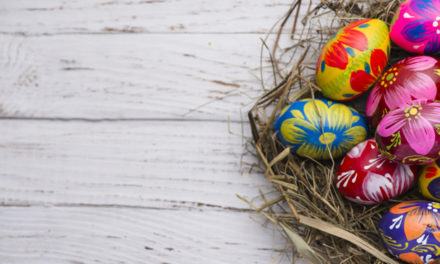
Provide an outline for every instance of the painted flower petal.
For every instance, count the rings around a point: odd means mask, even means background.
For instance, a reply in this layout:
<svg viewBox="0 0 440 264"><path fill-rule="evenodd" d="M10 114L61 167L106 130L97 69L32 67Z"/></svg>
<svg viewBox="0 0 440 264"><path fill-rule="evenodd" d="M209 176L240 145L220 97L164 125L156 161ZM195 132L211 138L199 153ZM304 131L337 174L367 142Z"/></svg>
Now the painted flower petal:
<svg viewBox="0 0 440 264"><path fill-rule="evenodd" d="M414 118L406 123L408 124L402 127L402 133L406 138L411 148L418 154L422 155L426 155L431 150L434 145L435 141L435 132L433 127L431 123L422 116L418 116L417 120Z"/></svg>
<svg viewBox="0 0 440 264"><path fill-rule="evenodd" d="M324 51L324 60L326 65L344 70L346 67L348 63L348 56L346 51L342 44L338 42L335 42L328 46L328 47L326 51Z"/></svg>
<svg viewBox="0 0 440 264"><path fill-rule="evenodd" d="M396 84L394 87L386 89L384 97L385 103L388 107L389 109L393 109L407 103L411 101L411 94L403 87L399 84Z"/></svg>
<svg viewBox="0 0 440 264"><path fill-rule="evenodd" d="M417 207L412 210L408 212L405 218L404 225L404 232L406 236L406 238L410 241L418 238L425 232L427 225L431 222L430 219L431 214L429 211L421 209L420 207Z"/></svg>
<svg viewBox="0 0 440 264"><path fill-rule="evenodd" d="M387 54L386 56L385 52L380 49L375 49L372 53L370 58L370 62L373 74L373 75L377 77L378 76L382 73L383 70L386 65L388 59L387 58Z"/></svg>
<svg viewBox="0 0 440 264"><path fill-rule="evenodd" d="M349 108L342 104L333 104L333 105L329 107L328 114L328 124L325 124L330 127L331 131L342 131L347 127L351 127L354 120L353 119L353 115L350 109L351 108Z"/></svg>
<svg viewBox="0 0 440 264"><path fill-rule="evenodd" d="M418 210L419 207L423 206L424 201L406 201L408 202L403 202L391 208L390 211L393 214L401 214L406 213L415 209Z"/></svg>
<svg viewBox="0 0 440 264"><path fill-rule="evenodd" d="M429 99L434 100L436 96L437 92L437 88L435 83L430 76L424 73L420 72L415 72L407 78L406 77L405 84L406 88L410 91L410 94L413 99Z"/></svg>
<svg viewBox="0 0 440 264"><path fill-rule="evenodd" d="M365 128L361 126L354 126L344 132L344 136L340 143L339 142L339 146L343 148L344 152L349 150L354 146L361 142L366 138L367 134L367 132Z"/></svg>
<svg viewBox="0 0 440 264"><path fill-rule="evenodd" d="M379 123L377 127L377 133L381 136L387 137L395 133L401 128L408 122L407 118L405 116L404 111L400 108L386 114Z"/></svg>
<svg viewBox="0 0 440 264"><path fill-rule="evenodd" d="M427 104L422 102L423 112L422 114L424 118L432 123L436 124L440 124L440 102L432 102Z"/></svg>
<svg viewBox="0 0 440 264"><path fill-rule="evenodd" d="M412 71L423 71L433 67L437 62L437 60L432 57L428 56L414 56L416 57L412 57L402 60L401 62L405 61L406 65L405 68Z"/></svg>
<svg viewBox="0 0 440 264"><path fill-rule="evenodd" d="M430 20L417 20L415 21L407 24L402 30L402 36L410 42L419 43L423 42L432 38L432 35L435 35L436 33L432 26L432 21Z"/></svg>
<svg viewBox="0 0 440 264"><path fill-rule="evenodd" d="M406 262L406 263L419 264L424 264L423 260L420 257L417 253L413 252L405 252L407 253L402 253L399 255L399 259L400 259Z"/></svg>
<svg viewBox="0 0 440 264"><path fill-rule="evenodd" d="M381 99L382 99L382 95L380 92L380 88L377 84L372 90L369 96L366 106L366 112L367 116L372 116L377 109L378 106Z"/></svg>
<svg viewBox="0 0 440 264"><path fill-rule="evenodd" d="M438 8L439 8L438 4L435 3L438 1L426 0L414 0L410 2L410 5L411 9L421 16L427 19L431 19L434 20L438 13Z"/></svg>
<svg viewBox="0 0 440 264"><path fill-rule="evenodd" d="M359 92L363 92L367 90L375 81L375 77L369 74L362 70L358 70L358 71L353 72L350 77L350 84L352 89Z"/></svg>
<svg viewBox="0 0 440 264"><path fill-rule="evenodd" d="M432 37L427 43L424 50L426 54L427 53L435 53L439 51L440 49L440 43L439 38L437 32L435 33L437 34L433 34Z"/></svg>
<svg viewBox="0 0 440 264"><path fill-rule="evenodd" d="M306 129L311 130L316 129L309 123L307 121L295 118L291 118L284 121L281 125L280 131L283 136L284 140L291 144L299 144L307 140L308 136L307 131L303 130Z"/></svg>
<svg viewBox="0 0 440 264"><path fill-rule="evenodd" d="M353 29L353 30L346 31L342 34L340 35L339 39L340 43L344 44L345 45L358 50L361 51L368 49L368 40L364 33L361 32Z"/></svg>
<svg viewBox="0 0 440 264"><path fill-rule="evenodd" d="M353 22L346 26L345 31L348 31L353 29L370 21L372 19L362 19L364 20L360 20Z"/></svg>
<svg viewBox="0 0 440 264"><path fill-rule="evenodd" d="M321 131L322 124L326 124L326 120L328 115L328 107L323 101L319 100L310 100L305 104L304 108L304 112L307 118L311 124L315 129L315 131Z"/></svg>

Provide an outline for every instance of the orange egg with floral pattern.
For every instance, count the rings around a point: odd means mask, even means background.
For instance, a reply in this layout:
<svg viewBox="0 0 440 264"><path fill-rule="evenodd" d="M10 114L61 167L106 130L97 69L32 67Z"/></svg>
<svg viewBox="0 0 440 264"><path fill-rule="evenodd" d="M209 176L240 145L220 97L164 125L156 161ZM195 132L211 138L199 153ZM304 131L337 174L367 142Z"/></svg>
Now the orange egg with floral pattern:
<svg viewBox="0 0 440 264"><path fill-rule="evenodd" d="M355 98L370 88L380 76L387 63L390 50L390 42L388 28L386 24L382 21L377 19L364 19L350 24L341 29L337 33L324 47L316 65L316 77L317 85L322 89L322 93L327 97L334 100L344 101Z"/></svg>

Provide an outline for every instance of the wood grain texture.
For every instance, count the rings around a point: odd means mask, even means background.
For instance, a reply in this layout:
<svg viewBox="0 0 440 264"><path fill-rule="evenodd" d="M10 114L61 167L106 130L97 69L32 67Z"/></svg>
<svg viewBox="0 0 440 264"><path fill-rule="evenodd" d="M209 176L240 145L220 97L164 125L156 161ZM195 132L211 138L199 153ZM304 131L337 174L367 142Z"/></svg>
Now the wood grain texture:
<svg viewBox="0 0 440 264"><path fill-rule="evenodd" d="M140 122L75 122L13 121L2 120L0 124L2 128L0 159L1 196L0 200L2 204L23 206L38 205L108 206L175 210L192 208L201 210L205 209L239 211L249 207L235 196L236 192L251 198L258 195L258 188L265 186L265 181L261 176L252 178L246 173L240 173L240 160L255 162L254 157L247 155L242 157L244 150L241 137L228 134L228 123L210 122L164 122L160 121ZM237 133L241 131L241 124L231 124L231 129Z"/></svg>
<svg viewBox="0 0 440 264"><path fill-rule="evenodd" d="M198 0L124 0L71 0L15 0L0 3L0 169L0 263L147 263L151 264L202 263L270 263L286 246L285 240L277 232L261 227L263 220L253 221L247 205L235 197L236 193L252 198L257 196L259 189L272 190L258 170L244 174L239 160L255 162L255 157L244 153L243 137L229 134L227 119L231 118L231 131L249 135L247 124L242 128L242 111L263 92L259 78L261 38L288 9L291 0L230 0L220 1ZM284 254L276 263L291 263ZM264 75L271 76L271 68L263 68ZM293 41L281 42L284 47L289 47ZM268 59L265 55L263 65L268 66ZM269 88L272 80L267 78Z"/></svg>
<svg viewBox="0 0 440 264"><path fill-rule="evenodd" d="M106 119L192 119L226 120L229 115L232 120L239 121L241 109L248 109L254 100L264 92L260 82L260 57L261 43L260 36L249 34L196 34L182 35L167 34L163 35L110 35L60 36L40 37L0 36L0 70L3 74L0 78L0 115L4 117L73 118ZM263 69L265 82L268 88L272 86L272 69L268 67ZM290 39L283 39L282 46L287 47L293 43ZM263 65L269 64L266 52Z"/></svg>
<svg viewBox="0 0 440 264"><path fill-rule="evenodd" d="M201 212L188 210L170 211L165 210L106 208L44 207L21 208L17 207L3 207L0 211L0 263L17 264L30 263L34 264L45 263L76 264L95 263L118 264L183 264L206 263L215 264L236 263L268 264L285 248L285 239L281 237L278 232L261 226L261 219L257 221L250 219L247 213L220 211ZM284 256L280 259L285 262L288 258Z"/></svg>
<svg viewBox="0 0 440 264"><path fill-rule="evenodd" d="M115 119L130 118L172 118L185 119L200 118L225 121L228 115L233 115L233 120L239 120L239 110L262 92L258 79L259 55L261 42L259 36L246 34L234 35L200 34L180 35L103 35L69 36L35 37L0 36L0 69L3 73L0 79L0 107L2 116L15 117L72 118L111 118Z"/></svg>
<svg viewBox="0 0 440 264"><path fill-rule="evenodd" d="M270 28L288 9L293 1L287 0L262 0L258 1L248 0L224 0L220 1L200 0L155 0L151 1L139 0L92 0L88 1L42 0L37 1L29 0L18 0L16 1L3 1L0 6L0 32L8 34L21 35L72 34L79 34L102 33L106 34L121 33L262 33L268 32ZM305 7L309 3L304 3Z"/></svg>

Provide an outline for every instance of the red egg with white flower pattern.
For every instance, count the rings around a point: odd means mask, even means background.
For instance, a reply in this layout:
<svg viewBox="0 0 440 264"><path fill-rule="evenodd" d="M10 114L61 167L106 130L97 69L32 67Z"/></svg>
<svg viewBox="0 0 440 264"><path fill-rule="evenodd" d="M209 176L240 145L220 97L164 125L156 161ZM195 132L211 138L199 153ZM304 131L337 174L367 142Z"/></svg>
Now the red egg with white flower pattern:
<svg viewBox="0 0 440 264"><path fill-rule="evenodd" d="M378 149L374 139L369 139L358 144L350 151L347 154L342 161L337 173L336 180L336 186L343 196L352 201L361 204L377 204L399 196L411 188L414 184L418 170L418 166L412 166L394 162L387 159Z"/></svg>
<svg viewBox="0 0 440 264"><path fill-rule="evenodd" d="M437 91L440 87L440 60L429 56L417 56L402 59L387 70L378 81L372 90L369 96L366 107L366 114L371 126L376 127L382 117L392 109L396 108L405 103L418 99L440 99L440 92Z"/></svg>
<svg viewBox="0 0 440 264"><path fill-rule="evenodd" d="M427 164L432 162L440 157L440 101L434 101L423 99L412 101L392 110L384 116L377 126L376 133L376 141L379 149L385 156L391 160L401 162L405 164L415 164L420 165Z"/></svg>

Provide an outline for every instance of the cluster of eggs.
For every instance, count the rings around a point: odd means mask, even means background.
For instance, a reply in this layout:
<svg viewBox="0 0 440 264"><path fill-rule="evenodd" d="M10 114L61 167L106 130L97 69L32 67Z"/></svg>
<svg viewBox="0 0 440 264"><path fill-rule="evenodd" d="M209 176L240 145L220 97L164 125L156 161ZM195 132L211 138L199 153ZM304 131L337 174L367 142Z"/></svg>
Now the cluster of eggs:
<svg viewBox="0 0 440 264"><path fill-rule="evenodd" d="M282 109L274 125L280 141L298 155L314 159L326 159L343 157L335 178L336 186L343 196L354 202L367 205L380 203L394 198L408 191L418 179L420 193L432 201L413 201L401 203L391 208L382 218L378 227L379 234L390 253L407 263L429 263L440 258L440 202L440 169L440 86L440 60L428 55L440 52L440 0L408 0L399 6L391 24L390 31L383 21L376 19L366 19L354 22L344 27L324 46L316 65L316 81L326 98L305 99L294 102ZM405 50L419 55L403 59L385 70L390 54L390 38ZM366 107L366 120L355 109L338 102L354 99L373 86ZM375 130L375 138L367 139L368 127Z"/></svg>

